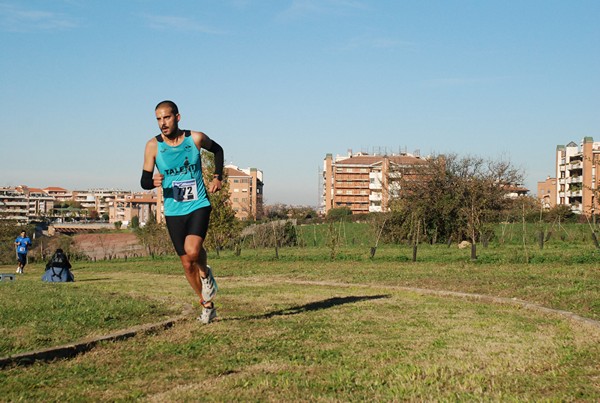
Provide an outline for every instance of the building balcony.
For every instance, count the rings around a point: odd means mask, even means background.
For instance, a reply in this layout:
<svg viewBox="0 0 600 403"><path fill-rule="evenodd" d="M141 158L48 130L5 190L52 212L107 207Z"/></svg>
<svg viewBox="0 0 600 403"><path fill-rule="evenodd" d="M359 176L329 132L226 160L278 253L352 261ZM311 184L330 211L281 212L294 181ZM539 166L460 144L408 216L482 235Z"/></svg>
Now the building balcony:
<svg viewBox="0 0 600 403"><path fill-rule="evenodd" d="M6 209L0 208L0 213L3 214L24 215L26 215L30 212L26 209Z"/></svg>
<svg viewBox="0 0 600 403"><path fill-rule="evenodd" d="M571 206L571 210L576 213L578 214L582 213L582 204L574 204L572 205Z"/></svg>
<svg viewBox="0 0 600 403"><path fill-rule="evenodd" d="M565 184L566 182L566 178L559 178L558 183L561 184Z"/></svg>
<svg viewBox="0 0 600 403"><path fill-rule="evenodd" d="M12 206L23 207L27 207L28 205L28 203L27 202L15 201L10 201L4 202L0 201L0 205L5 206Z"/></svg>
<svg viewBox="0 0 600 403"><path fill-rule="evenodd" d="M568 192L569 193L569 197L582 197L582 190L577 190Z"/></svg>
<svg viewBox="0 0 600 403"><path fill-rule="evenodd" d="M369 195L369 201L381 201L382 199L382 194L380 193L373 193Z"/></svg>

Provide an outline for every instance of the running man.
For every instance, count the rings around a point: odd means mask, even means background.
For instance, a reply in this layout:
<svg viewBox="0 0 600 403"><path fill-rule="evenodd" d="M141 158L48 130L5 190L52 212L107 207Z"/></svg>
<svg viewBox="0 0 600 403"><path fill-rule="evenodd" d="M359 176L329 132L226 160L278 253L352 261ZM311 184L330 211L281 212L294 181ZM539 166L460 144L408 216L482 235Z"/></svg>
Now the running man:
<svg viewBox="0 0 600 403"><path fill-rule="evenodd" d="M223 148L204 133L179 129L180 116L177 105L171 101L162 101L155 108L156 119L161 132L146 143L141 181L141 187L147 190L162 186L164 198L164 213L169 234L176 251L180 258L187 281L199 298L203 310L198 320L207 325L217 316L213 301L218 288L213 276L211 268L207 264L207 255L203 245L207 232L211 210L211 205L207 194L221 190L224 161ZM202 177L201 148L214 153L215 167L213 178L207 190ZM155 165L158 172L153 174Z"/></svg>
<svg viewBox="0 0 600 403"><path fill-rule="evenodd" d="M25 231L21 231L20 235L16 239L14 243L16 247L16 251L17 255L18 265L16 273L20 274L24 274L24 268L27 263L27 256L28 250L31 245L31 240L27 236Z"/></svg>

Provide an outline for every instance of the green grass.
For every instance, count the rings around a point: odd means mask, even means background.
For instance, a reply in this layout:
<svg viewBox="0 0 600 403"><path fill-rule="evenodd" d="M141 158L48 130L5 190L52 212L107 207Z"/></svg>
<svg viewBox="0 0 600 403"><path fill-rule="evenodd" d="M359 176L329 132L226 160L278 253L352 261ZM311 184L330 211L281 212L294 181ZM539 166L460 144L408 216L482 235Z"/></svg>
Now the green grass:
<svg viewBox="0 0 600 403"><path fill-rule="evenodd" d="M516 257L524 252L519 246L480 248L480 260L471 263L468 251L442 246L420 246L418 263L407 261L412 249L405 246L380 246L374 259L369 259L366 247L341 247L337 261L330 261L328 248L281 248L277 260L274 251L244 249L239 257L229 252L208 256L220 286L218 299L219 321L204 327L192 318L156 334L141 334L125 341L106 343L72 359L0 370L0 401L128 401L135 400L166 401L340 401L389 400L596 401L600 398L600 328L558 315L523 309L517 304L497 304L475 300L420 293L405 287L466 292L530 301L543 306L575 312L584 317L600 319L600 271L594 250L581 244L576 247L537 251L549 261L525 264ZM175 257L75 264L75 284L41 284L41 266L31 265L29 273L12 283L0 283L2 349L10 354L24 349L14 341L26 328L30 347L43 347L65 339L76 339L181 313L184 304L196 302ZM51 301L56 309L54 316L42 318L38 306ZM588 256L583 262L573 263L581 256Z"/></svg>

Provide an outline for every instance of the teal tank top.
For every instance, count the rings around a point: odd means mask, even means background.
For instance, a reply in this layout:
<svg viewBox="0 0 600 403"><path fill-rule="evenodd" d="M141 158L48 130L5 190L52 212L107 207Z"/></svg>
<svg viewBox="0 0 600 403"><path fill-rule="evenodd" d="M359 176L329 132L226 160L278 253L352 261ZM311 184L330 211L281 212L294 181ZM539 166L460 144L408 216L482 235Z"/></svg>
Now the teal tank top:
<svg viewBox="0 0 600 403"><path fill-rule="evenodd" d="M200 208L210 206L210 202L208 198L202 175L201 155L191 136L191 132L186 130L181 144L173 147L166 144L160 134L156 136L158 147L156 158L156 165L160 173L164 175L163 183L164 209L165 216L179 216L188 214Z"/></svg>

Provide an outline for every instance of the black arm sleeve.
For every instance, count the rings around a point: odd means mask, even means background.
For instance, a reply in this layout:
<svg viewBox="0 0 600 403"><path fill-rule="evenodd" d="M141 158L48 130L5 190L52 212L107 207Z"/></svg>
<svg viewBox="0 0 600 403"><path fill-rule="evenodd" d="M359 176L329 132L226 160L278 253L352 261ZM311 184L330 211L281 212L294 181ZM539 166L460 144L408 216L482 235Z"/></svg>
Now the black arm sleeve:
<svg viewBox="0 0 600 403"><path fill-rule="evenodd" d="M152 174L153 173L148 171L144 170L143 169L140 183L142 188L146 190L150 190L154 188L155 188L153 181Z"/></svg>
<svg viewBox="0 0 600 403"><path fill-rule="evenodd" d="M205 148L210 152L214 153L214 157L215 169L214 174L218 176L219 180L222 180L223 171L224 167L224 152L221 146L212 139L212 144L210 148Z"/></svg>

